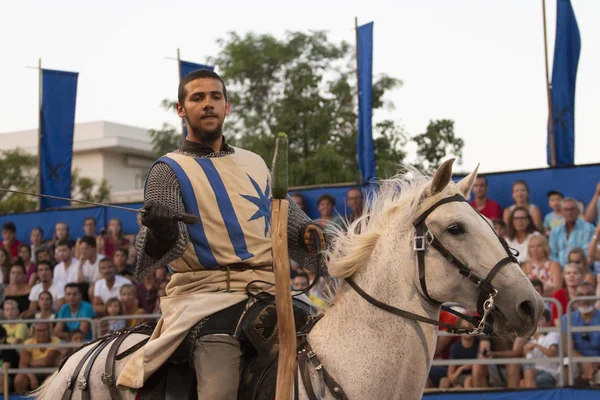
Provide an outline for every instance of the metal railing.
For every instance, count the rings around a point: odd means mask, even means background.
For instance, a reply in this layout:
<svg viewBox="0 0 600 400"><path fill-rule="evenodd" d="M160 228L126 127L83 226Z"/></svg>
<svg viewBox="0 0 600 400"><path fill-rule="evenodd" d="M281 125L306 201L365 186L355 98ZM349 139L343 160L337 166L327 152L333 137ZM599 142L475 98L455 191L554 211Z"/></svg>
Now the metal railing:
<svg viewBox="0 0 600 400"><path fill-rule="evenodd" d="M128 315L110 316L106 316L96 320L96 331L97 337L102 336L102 332L103 324L111 321L120 320L157 320L161 318L161 314L138 314L134 315Z"/></svg>
<svg viewBox="0 0 600 400"><path fill-rule="evenodd" d="M600 362L600 356L593 356L573 357L573 338L571 333L582 332L593 332L600 331L600 326L596 325L590 326L580 326L572 327L572 312L567 312L567 348L569 384L570 386L574 385L574 370L573 365L574 363L593 362ZM600 296L582 296L580 297L575 297L568 302L567 311L572 310L572 304L583 301L595 301L600 300ZM600 312L597 308L595 312Z"/></svg>

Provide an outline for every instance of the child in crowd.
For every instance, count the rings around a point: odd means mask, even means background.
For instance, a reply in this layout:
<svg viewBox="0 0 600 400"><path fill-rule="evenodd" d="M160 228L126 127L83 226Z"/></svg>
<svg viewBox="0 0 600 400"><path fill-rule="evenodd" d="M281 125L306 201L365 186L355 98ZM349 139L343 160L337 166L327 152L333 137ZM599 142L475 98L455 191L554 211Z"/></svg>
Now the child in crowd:
<svg viewBox="0 0 600 400"><path fill-rule="evenodd" d="M565 196L561 192L554 190L547 193L548 203L552 211L545 215L543 223L544 231L547 237L549 237L551 230L558 226L564 222L564 218L561 214L561 202Z"/></svg>
<svg viewBox="0 0 600 400"><path fill-rule="evenodd" d="M123 311L122 306L118 298L110 298L107 302L105 306L106 310L105 311L107 316L119 316L123 315ZM107 320L108 329L104 328L103 334L110 332L117 331L126 328L126 321L122 319L117 319L113 320Z"/></svg>
<svg viewBox="0 0 600 400"><path fill-rule="evenodd" d="M131 284L124 284L120 289L120 299L122 307L123 315L135 315L144 314L145 312L143 309L139 308L139 302L136 295L136 291L135 287ZM130 319L126 321L126 328L132 328L138 325L143 322L142 319Z"/></svg>
<svg viewBox="0 0 600 400"><path fill-rule="evenodd" d="M534 388L550 388L556 386L557 379L559 372L559 365L556 363L534 363L534 364L524 364L524 378L521 382L521 387ZM545 333L536 333L523 348L526 358L530 359L535 358L541 358L556 357L560 338L558 332L553 331ZM551 325L551 312L545 308L537 327L546 327Z"/></svg>
<svg viewBox="0 0 600 400"><path fill-rule="evenodd" d="M459 366L451 365L448 368L447 377L441 379L439 388L469 388L473 387L472 372L473 365L463 365ZM477 359L479 348L479 337L472 335L462 335L459 340L453 343L450 348L450 359L455 360ZM460 319L459 326L472 329L475 327L470 322ZM465 315L470 316L475 314L466 310Z"/></svg>
<svg viewBox="0 0 600 400"><path fill-rule="evenodd" d="M6 341L9 344L18 344L23 343L28 336L29 330L26 323L4 323L2 325L7 332ZM18 303L12 299L8 299L4 301L3 308L3 315L6 320L14 320L19 319L19 310Z"/></svg>

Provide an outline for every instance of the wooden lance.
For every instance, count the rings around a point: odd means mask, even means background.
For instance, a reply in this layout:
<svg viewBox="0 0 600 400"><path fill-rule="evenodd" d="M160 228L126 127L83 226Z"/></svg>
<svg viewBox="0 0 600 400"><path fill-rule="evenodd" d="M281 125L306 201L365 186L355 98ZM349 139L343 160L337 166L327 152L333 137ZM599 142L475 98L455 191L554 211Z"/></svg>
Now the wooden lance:
<svg viewBox="0 0 600 400"><path fill-rule="evenodd" d="M278 323L279 352L275 400L291 400L296 359L296 333L293 315L292 301L290 283L290 267L287 232L288 222L288 212L289 204L287 200L288 180L288 141L286 133L279 133L276 142L275 153L272 167L273 183L271 215L273 260L275 279L275 286L276 310Z"/></svg>

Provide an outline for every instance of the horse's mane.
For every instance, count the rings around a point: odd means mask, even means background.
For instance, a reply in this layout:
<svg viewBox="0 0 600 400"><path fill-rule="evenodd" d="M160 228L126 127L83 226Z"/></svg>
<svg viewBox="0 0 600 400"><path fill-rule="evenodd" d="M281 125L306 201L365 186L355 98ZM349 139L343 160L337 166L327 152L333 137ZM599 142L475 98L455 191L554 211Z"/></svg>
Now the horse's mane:
<svg viewBox="0 0 600 400"><path fill-rule="evenodd" d="M405 216L407 222L415 219L422 213L442 198L460 192L456 185L451 183L440 193L429 197L429 189L432 178L411 167L404 167L405 172L388 179L377 181L377 188L369 193L365 200L362 216L351 223L345 232L341 227L328 226L332 245L328 253L328 271L331 276L338 278L344 278L352 276L359 268L366 265L380 237L394 215L401 211Z"/></svg>

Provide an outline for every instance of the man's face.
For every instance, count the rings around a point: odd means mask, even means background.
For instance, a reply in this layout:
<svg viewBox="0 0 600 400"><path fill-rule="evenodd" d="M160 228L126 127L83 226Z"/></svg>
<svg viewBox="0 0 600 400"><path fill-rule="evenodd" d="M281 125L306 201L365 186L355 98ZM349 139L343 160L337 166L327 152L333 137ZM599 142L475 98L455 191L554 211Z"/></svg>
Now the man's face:
<svg viewBox="0 0 600 400"><path fill-rule="evenodd" d="M124 252L120 251L116 251L113 257L113 262L114 260L115 265L122 267L126 265L127 261L127 257Z"/></svg>
<svg viewBox="0 0 600 400"><path fill-rule="evenodd" d="M40 264L38 267L37 272L38 278L39 278L41 282L47 282L51 280L52 278L52 271L50 267L48 265L44 264Z"/></svg>
<svg viewBox="0 0 600 400"><path fill-rule="evenodd" d="M96 225L94 221L90 219L85 221L83 226L85 234L89 236L94 236L95 234L96 229Z"/></svg>
<svg viewBox="0 0 600 400"><path fill-rule="evenodd" d="M104 278L108 280L112 279L115 275L116 271L113 262L109 260L106 261L102 260L104 261L100 263L100 272Z"/></svg>
<svg viewBox="0 0 600 400"><path fill-rule="evenodd" d="M79 303L81 299L81 294L78 288L73 287L69 287L65 289L65 300L67 304L74 306L78 304L80 304Z"/></svg>
<svg viewBox="0 0 600 400"><path fill-rule="evenodd" d="M42 251L38 253L38 261L51 261L51 257L49 252L47 251Z"/></svg>
<svg viewBox="0 0 600 400"><path fill-rule="evenodd" d="M297 290L303 290L307 288L309 284L308 285L308 280L303 276L297 276L293 279L292 284L294 289Z"/></svg>
<svg viewBox="0 0 600 400"><path fill-rule="evenodd" d="M81 244L80 242L80 251L84 258L89 259L93 258L96 252L96 248L90 246L86 243L82 242Z"/></svg>
<svg viewBox="0 0 600 400"><path fill-rule="evenodd" d="M363 197L362 192L356 189L351 189L347 194L347 204L351 209L353 212L362 211L363 205Z"/></svg>
<svg viewBox="0 0 600 400"><path fill-rule="evenodd" d="M4 229L2 229L2 235L3 241L7 242L11 242L14 241L15 237L15 233L10 230Z"/></svg>
<svg viewBox="0 0 600 400"><path fill-rule="evenodd" d="M16 319L18 319L17 318L19 314L19 309L13 304L7 304L5 303L3 307L3 313L5 318L9 320Z"/></svg>
<svg viewBox="0 0 600 400"><path fill-rule="evenodd" d="M50 341L50 337L49 326L48 324L40 323L34 325L34 333L36 341L36 343L46 343Z"/></svg>
<svg viewBox="0 0 600 400"><path fill-rule="evenodd" d="M190 82L185 85L186 97L183 104L177 103L177 109L179 117L184 118L190 135L203 142L213 142L221 136L225 116L229 114L230 109L230 105L229 101L224 99L223 86L219 80L211 78L200 78Z"/></svg>
<svg viewBox="0 0 600 400"><path fill-rule="evenodd" d="M57 246L56 249L55 255L58 261L62 261L69 260L71 257L71 249L66 245L60 245L62 246Z"/></svg>
<svg viewBox="0 0 600 400"><path fill-rule="evenodd" d="M478 198L484 198L486 195L487 190L487 186L484 178L477 178L473 186L473 192L475 197Z"/></svg>
<svg viewBox="0 0 600 400"><path fill-rule="evenodd" d="M561 212L563 216L566 223L574 223L577 219L579 216L579 208L578 208L576 203L572 201L567 201L562 203Z"/></svg>

